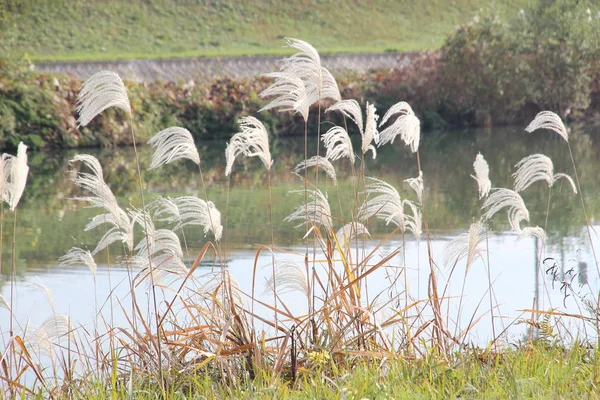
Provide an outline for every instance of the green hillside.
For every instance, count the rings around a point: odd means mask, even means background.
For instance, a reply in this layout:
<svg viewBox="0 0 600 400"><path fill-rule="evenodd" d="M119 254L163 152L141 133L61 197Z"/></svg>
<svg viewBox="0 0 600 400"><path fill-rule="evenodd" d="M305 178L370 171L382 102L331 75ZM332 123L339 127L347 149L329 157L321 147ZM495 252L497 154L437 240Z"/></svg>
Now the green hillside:
<svg viewBox="0 0 600 400"><path fill-rule="evenodd" d="M271 54L283 52L281 39L286 36L301 38L313 44L322 52L374 52L390 50L405 51L437 48L456 25L466 22L478 14L495 13L506 16L517 13L519 9L527 4L528 0L489 1L481 0L431 0L425 1L403 0L342 1L324 0L261 0L218 1L200 0L0 0L0 51L19 55L25 53L33 60L83 60L178 57L206 55L234 55Z"/></svg>

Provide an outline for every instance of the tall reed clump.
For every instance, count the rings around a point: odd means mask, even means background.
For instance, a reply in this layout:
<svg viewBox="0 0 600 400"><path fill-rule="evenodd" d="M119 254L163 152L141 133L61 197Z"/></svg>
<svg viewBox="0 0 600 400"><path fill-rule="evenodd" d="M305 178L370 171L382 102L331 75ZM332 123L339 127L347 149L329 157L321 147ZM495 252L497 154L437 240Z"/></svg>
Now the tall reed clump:
<svg viewBox="0 0 600 400"><path fill-rule="evenodd" d="M528 156L516 165L514 188L492 188L489 165L480 153L473 164L478 190L471 193L482 202L480 217L436 255L427 216L427 175L418 150L422 141L420 120L409 104L401 101L389 108L379 123L375 105L342 98L333 76L322 66L316 49L303 41L288 38L287 44L299 52L284 60L279 71L266 75L275 81L261 96L274 98L263 110L278 109L299 113L305 121L304 160L293 169L302 186L285 198L273 198L272 157L267 129L255 116L242 116L238 122L240 129L228 142L222 167L230 182L236 158L258 156L266 170L270 243L257 248L251 285L240 285L228 269L227 234L228 202L223 216L209 196L213 190L204 178L200 154L191 132L182 127L165 127L147 142L154 150L148 169L164 168L174 162L193 162L198 168L202 198L192 195L173 197L156 196L146 203L140 161L136 158L140 197L136 205L126 204L112 190L99 159L83 154L73 157L74 183L81 192L74 198L99 212L82 229L101 231L102 236L93 250L74 247L57 261L62 265L85 265L96 280L96 270L107 267L99 256L115 254L109 266L127 269L127 299L110 297L110 318L107 322L103 306L96 302L94 330L74 326L69 319L58 314L23 336L26 341L11 332L12 346L2 357L13 360L11 374L3 380L7 393L59 398L76 394L132 398L143 392L163 397L194 396L199 374L235 389L266 377L273 382L335 382L329 377L349 371L363 362L384 365L388 359L426 360L433 356L457 361L468 348L469 335L480 319L474 311L466 327L460 322L468 272L480 261L487 270L489 309L494 344L500 339L494 323L499 301L495 299L489 253L490 220L501 211L507 211L508 226L520 236L535 236L544 244L546 228L530 225L530 214L520 193L536 182L544 180L550 189L558 179L565 179L576 193L581 193L578 178L554 173L552 161L541 153ZM111 106L133 115L125 85L115 73L101 72L85 83L81 91L80 124L85 124ZM394 141L398 136L415 159L416 173L391 182L366 175L367 153ZM0 195L14 210L24 186L27 165L24 146L16 156L2 156L0 166ZM273 206L297 197L305 199L289 207L289 215L282 222L296 225L305 244L303 250L279 249L274 232ZM311 105L321 111L321 102L330 101L325 113L340 112L344 117L344 126L332 126L309 144L308 127ZM407 246L426 240L428 282L426 295L422 296L407 272L421 267L407 259ZM465 265L457 313L450 312L452 297L449 276ZM351 171L350 195L342 202L338 171L340 163ZM269 265L262 298L256 279L260 262ZM356 124L360 135L360 153L349 134L346 117ZM550 117L550 125L540 122L535 126L555 128L567 140L563 124ZM58 361L50 370L37 367L44 356ZM338 210L330 205L329 182L337 193ZM208 239L194 237L191 226L200 226ZM24 383L24 370L33 371L35 384ZM116 326L112 313L121 313L126 326ZM384 225L394 225L384 236L374 234ZM211 259L219 270L199 268ZM0 307L13 308L12 295L10 303L0 298ZM149 292L149 304L141 304L143 291ZM451 269L448 275L438 267L443 264ZM330 179L318 180L320 170ZM198 250L192 244L204 242Z"/></svg>

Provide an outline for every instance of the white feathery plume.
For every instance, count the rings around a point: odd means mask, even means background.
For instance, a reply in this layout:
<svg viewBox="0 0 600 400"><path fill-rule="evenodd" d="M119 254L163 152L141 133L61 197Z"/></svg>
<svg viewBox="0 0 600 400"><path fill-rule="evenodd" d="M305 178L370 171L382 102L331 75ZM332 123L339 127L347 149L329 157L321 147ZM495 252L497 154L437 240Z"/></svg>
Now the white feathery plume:
<svg viewBox="0 0 600 400"><path fill-rule="evenodd" d="M468 232L460 234L447 244L444 250L444 263L446 267L451 267L466 257L466 271L468 272L474 261L478 258L483 258L483 251L481 245L485 239L484 226L481 222L475 222L470 225Z"/></svg>
<svg viewBox="0 0 600 400"><path fill-rule="evenodd" d="M282 107L280 111L293 111L301 114L306 123L308 119L310 105L306 100L306 89L303 80L299 77L291 73L285 72L275 72L262 75L265 77L275 79L275 82L268 88L263 91L258 95L262 98L276 96L269 104L259 110L260 112L276 108Z"/></svg>
<svg viewBox="0 0 600 400"><path fill-rule="evenodd" d="M559 135L568 143L568 132L559 116L553 112L549 111L543 111L538 113L534 119L525 129L529 133L530 133L538 129L547 129L551 130L555 132Z"/></svg>
<svg viewBox="0 0 600 400"><path fill-rule="evenodd" d="M292 48L299 50L299 52L283 60L280 70L282 72L297 76L304 82L305 88L305 96L301 106L297 107L300 109L308 108L319 100L328 98L337 101L341 100L339 89L335 80L331 74L326 68L322 67L320 57L315 48L306 42L296 39L290 38L286 38L287 45Z"/></svg>
<svg viewBox="0 0 600 400"><path fill-rule="evenodd" d="M574 180L569 175L562 173L558 173L553 176L552 185L550 186L552 186L560 179L564 179L568 181L574 194L578 194L577 189Z"/></svg>
<svg viewBox="0 0 600 400"><path fill-rule="evenodd" d="M158 230L153 230L151 235L148 235L148 240L145 238L139 242L135 249L138 255L146 254L150 253L152 258L153 258L163 252L174 255L180 258L183 258L183 252L179 238L173 231L166 229L156 229ZM150 251L148 251L148 241L150 246Z"/></svg>
<svg viewBox="0 0 600 400"><path fill-rule="evenodd" d="M10 305L4 297L0 293L0 308L5 308L6 310L11 311L11 309Z"/></svg>
<svg viewBox="0 0 600 400"><path fill-rule="evenodd" d="M526 227L521 230L522 231L517 232L519 233L518 240L522 239L523 237L530 236L537 237L542 243L542 244L546 242L546 235L544 229L540 227Z"/></svg>
<svg viewBox="0 0 600 400"><path fill-rule="evenodd" d="M96 280L97 269L97 265L90 251L81 249L82 248L73 247L64 255L59 258L58 261L60 266L79 266L83 265L87 266L90 270L93 276L94 280Z"/></svg>
<svg viewBox="0 0 600 400"><path fill-rule="evenodd" d="M405 180L404 182L408 183L410 187L414 190L418 197L420 205L422 203L424 187L423 179L423 175L422 171L419 171L419 176L416 178L410 178Z"/></svg>
<svg viewBox="0 0 600 400"><path fill-rule="evenodd" d="M342 100L334 104L325 110L325 114L331 111L339 111L346 117L350 118L357 126L362 136L364 132L363 123L363 119L361 107L357 101L353 99L347 100Z"/></svg>
<svg viewBox="0 0 600 400"><path fill-rule="evenodd" d="M154 222L148 213L138 209L134 209L130 211L131 218L134 224L136 223L143 229L145 234L143 239L138 243L134 249L139 257L142 255L152 258L159 256L163 252L182 258L183 254L178 236L170 230L166 229L155 229Z"/></svg>
<svg viewBox="0 0 600 400"><path fill-rule="evenodd" d="M520 224L522 220L529 221L529 212L526 207L522 198L518 193L512 190L504 188L494 189L494 190L486 199L481 209L487 209L482 217L486 220L491 219L495 214L504 208L508 208L508 218L510 226L516 232L521 232Z"/></svg>
<svg viewBox="0 0 600 400"><path fill-rule="evenodd" d="M85 81L78 95L78 104L77 111L80 115L78 120L79 126L86 126L92 119L105 110L111 107L117 107L124 111L131 116L131 108L127 92L122 80L116 73L109 71L100 71Z"/></svg>
<svg viewBox="0 0 600 400"><path fill-rule="evenodd" d="M231 173L234 161L240 155L244 154L245 146L245 140L241 134L237 133L232 137L226 147L225 153L226 159L226 163L225 176L227 176Z"/></svg>
<svg viewBox="0 0 600 400"><path fill-rule="evenodd" d="M25 189L29 170L27 152L27 146L21 142L18 144L17 156L9 156L11 161L5 162L4 169L8 164L8 172L2 172L7 178L4 185L4 195L11 211L14 211L18 204L22 196Z"/></svg>
<svg viewBox="0 0 600 400"><path fill-rule="evenodd" d="M108 213L95 216L85 227L85 231L88 231L106 223L113 226L105 232L105 234L91 254L96 254L114 242L121 241L125 244L130 251L133 247L133 224L130 220L128 215L124 210L120 208L114 195L104 180L101 164L96 158L90 155L77 155L70 162L81 162L91 170L91 173L85 172L78 172L74 180L75 184L83 189L92 193L92 196L76 197L75 200L84 201L90 204L86 207L105 209Z"/></svg>
<svg viewBox="0 0 600 400"><path fill-rule="evenodd" d="M149 140L148 144L156 149L152 157L152 162L148 169L151 170L180 159L188 159L200 166L200 157L191 134L187 129L179 127L172 127L161 131Z"/></svg>
<svg viewBox="0 0 600 400"><path fill-rule="evenodd" d="M575 184L571 177L562 173L554 175L553 172L553 164L550 158L542 154L534 154L524 158L515 165L517 171L512 175L515 179L515 183L514 187L515 191L520 192L524 190L537 181L542 180L548 184L548 187L552 187L555 182L560 179L565 179L569 182L575 194L577 192Z"/></svg>
<svg viewBox="0 0 600 400"><path fill-rule="evenodd" d="M181 221L181 217L179 209L176 202L172 198L168 197L159 197L149 204L148 208L153 211L154 218L160 222L166 222L172 224L176 224Z"/></svg>
<svg viewBox="0 0 600 400"><path fill-rule="evenodd" d="M360 235L365 235L370 237L370 234L366 227L362 223L354 221L346 224L341 228L337 231L336 236L337 241L340 246L345 246L351 243L353 239Z"/></svg>
<svg viewBox="0 0 600 400"><path fill-rule="evenodd" d="M321 138L324 142L326 149L326 158L332 161L334 161L344 157L348 158L354 164L354 155L351 141L348 134L344 128L336 126L327 131Z"/></svg>
<svg viewBox="0 0 600 400"><path fill-rule="evenodd" d="M282 294L296 291L304 295L308 298L310 296L309 289L309 285L307 279L306 271L302 266L295 262L290 260L282 260L277 262L274 275L265 281L265 289L264 294L273 293L275 289L275 282L277 285L277 293Z"/></svg>
<svg viewBox="0 0 600 400"><path fill-rule="evenodd" d="M130 252L133 250L134 238L133 222L129 221L125 212L124 215L118 218L114 215L109 213L101 214L96 216L85 226L84 231L90 231L104 224L108 224L111 227L105 231L105 233L98 243L95 249L92 251L92 255L95 255L113 243L118 242L122 242Z"/></svg>
<svg viewBox="0 0 600 400"><path fill-rule="evenodd" d="M270 155L268 134L266 129L262 123L256 118L249 116L237 121L243 131L235 134L231 139L226 149L226 176L230 175L234 160L240 153L247 157L259 157L265 166L269 171L273 162Z"/></svg>
<svg viewBox="0 0 600 400"><path fill-rule="evenodd" d="M55 303L53 295L51 289L46 286L40 279L39 277L36 277L36 280L28 283L27 286L28 286L41 292L46 298L48 302L52 309L53 310L55 310Z"/></svg>
<svg viewBox="0 0 600 400"><path fill-rule="evenodd" d="M7 185L9 177L10 172L10 168L12 156L3 153L0 157L0 203L7 201L8 203L8 198Z"/></svg>
<svg viewBox="0 0 600 400"><path fill-rule="evenodd" d="M168 287L178 279L182 279L187 275L189 271L180 258L174 254L169 253L165 253L157 255L153 255L150 262L148 256L140 254L128 258L128 263L140 271L135 279L145 281L150 285L154 284Z"/></svg>
<svg viewBox="0 0 600 400"><path fill-rule="evenodd" d="M306 160L302 161L295 166L294 173L299 176L301 176L301 172L308 168L312 167L316 167L320 168L332 179L335 186L337 186L337 179L335 169L333 165L327 158L320 156L314 156Z"/></svg>
<svg viewBox="0 0 600 400"><path fill-rule="evenodd" d="M553 179L553 164L550 158L542 154L533 154L522 159L515 165L516 171L512 176L515 180L514 189L517 192L521 192L537 181L542 180L546 181L549 187L552 185Z"/></svg>
<svg viewBox="0 0 600 400"><path fill-rule="evenodd" d="M417 118L409 104L405 102L399 102L389 109L384 116L380 124L380 127L386 124L391 117L397 114L399 114L395 121L395 122L379 133L379 146L389 143L392 143L398 134L406 145L411 147L411 151L414 153L418 150L420 139L420 120Z"/></svg>
<svg viewBox="0 0 600 400"><path fill-rule="evenodd" d="M361 145L362 154L366 154L370 150L372 151L374 160L376 157L376 148L370 143L374 141L377 145L379 138L377 128L377 123L378 117L375 106L366 102L366 120L364 124L361 108L356 100L350 99L352 100L342 100L328 108L325 112L334 111L340 111L345 116L349 118L357 125L362 138Z"/></svg>
<svg viewBox="0 0 600 400"><path fill-rule="evenodd" d="M491 189L492 184L489 178L489 166L487 162L481 153L478 154L473 165L475 171L475 175L470 176L477 181L479 194L479 199L486 197Z"/></svg>
<svg viewBox="0 0 600 400"><path fill-rule="evenodd" d="M38 354L44 354L53 357L54 355L54 345L60 345L63 341L67 340L72 333L72 327L69 318L63 315L53 315L48 318L38 327L31 327L28 331L25 336L26 341L30 343L32 348L37 350Z"/></svg>
<svg viewBox="0 0 600 400"><path fill-rule="evenodd" d="M372 196L376 196L368 199L360 206L357 217L364 222L374 216L385 221L387 226L391 222L403 229L405 222L404 204L397 190L389 184L381 180L374 178L369 178L373 183L367 184L365 192L367 196Z"/></svg>
<svg viewBox="0 0 600 400"><path fill-rule="evenodd" d="M373 159L376 159L377 154L375 146L371 144L373 142L377 145L379 142L379 133L377 130L377 121L379 117L376 113L376 109L374 105L367 102L366 107L366 117L365 128L364 133L362 137L362 144L361 149L363 154L365 154L370 150L372 151Z"/></svg>
<svg viewBox="0 0 600 400"><path fill-rule="evenodd" d="M315 226L323 226L329 229L331 229L333 225L331 215L330 207L326 197L319 189L311 190L307 190L308 204L304 204L297 206L294 212L284 219L285 222L301 221L296 227L302 226L307 222ZM288 193L300 193L304 194L305 190L295 190Z"/></svg>
<svg viewBox="0 0 600 400"><path fill-rule="evenodd" d="M419 241L422 233L422 215L420 210L418 206L413 202L409 200L404 200L403 203L404 206L409 206L412 214L404 214L404 226L401 231L410 231L414 236Z"/></svg>
<svg viewBox="0 0 600 400"><path fill-rule="evenodd" d="M199 225L203 227L205 235L210 231L212 231L217 242L221 239L223 228L221 224L221 214L212 202L203 200L193 196L184 196L173 199L179 210L180 220L175 227L174 230L180 229L189 225Z"/></svg>

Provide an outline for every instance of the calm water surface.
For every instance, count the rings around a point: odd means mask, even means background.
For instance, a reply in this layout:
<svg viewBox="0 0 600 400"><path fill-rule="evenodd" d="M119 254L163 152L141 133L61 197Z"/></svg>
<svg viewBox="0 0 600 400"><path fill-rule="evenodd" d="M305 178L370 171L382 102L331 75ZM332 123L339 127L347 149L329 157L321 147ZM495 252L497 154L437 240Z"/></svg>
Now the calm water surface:
<svg viewBox="0 0 600 400"><path fill-rule="evenodd" d="M101 232L84 232L83 227L96 212L69 198L82 194L72 185L69 161L76 152L30 153L30 177L18 214L16 250L17 281L15 311L20 323L39 323L53 312L45 296L30 283L41 281L53 292L56 312L69 315L78 324L85 326L94 323L94 299L105 299L110 292L109 277L116 297L127 297L126 271L100 259L95 296L92 274L85 268L58 268L56 260L73 246L94 248ZM494 295L499 305L495 312L497 327L506 327L520 317L529 318L520 311L536 305L540 308L585 314L581 299L598 289L598 270L595 266L579 200L566 185L553 188L547 225L548 241L544 249L533 237L520 240L508 230L505 211L493 219L488 247ZM526 134L521 128L497 128L486 130L422 134L421 157L432 249L443 288L451 273L443 264L443 250L449 241L466 230L481 214L476 183L471 177L473 160L479 151L490 164L490 177L494 187L511 187L514 166L521 158L534 153L544 153L553 159L556 172L573 173L566 143L550 132ZM198 144L209 196L228 221L227 240L227 266L239 282L242 291L250 293L255 256L259 245L270 243L267 180L264 169L258 160L238 160L230 182L229 205L227 210L228 181L224 176L224 141ZM292 171L294 165L303 159L303 139L274 139L271 145L273 160L273 214L276 246L282 249L277 259L301 259L304 249L303 230L283 221L304 198L287 192L304 187ZM160 195L174 196L191 194L203 197L197 168L191 163L181 162L158 171L146 172L152 150L144 147L140 154L146 188L146 202ZM80 150L98 157L104 167L105 179L124 207L129 204L140 207L133 151L129 148ZM600 132L575 131L571 139L588 213L593 225L600 214L600 178L597 171L600 146L594 139ZM380 148L377 160L366 159L366 175L383 179L398 188L402 196L414 199L414 194L402 180L417 176L415 157L399 142ZM473 313L483 318L469 339L481 345L491 337L487 300L488 278L484 263L479 259L467 274L461 326L466 327ZM352 171L348 161L335 162L340 182L340 194L322 175L320 187L327 192L338 228L350 218ZM426 242L407 237L406 260L411 296L426 298L428 270ZM539 181L522 194L531 215L531 226L544 226L549 188ZM11 229L14 215L4 210L4 247L0 293L8 299L10 294ZM388 287L393 276L403 264L403 257L397 256L366 281L369 292L378 293ZM450 320L455 317L465 269L462 262L450 280L448 298ZM394 229L379 222L369 222L370 237L365 243L366 252L373 249ZM201 229L190 229L186 234L190 265L206 239ZM258 293L262 293L263 282L270 274L270 254L258 257ZM402 236L396 234L379 249L384 255L402 247ZM0 307L0 330L4 338L8 329L9 313ZM306 306L288 293L291 311L306 312ZM508 330L509 339L518 340L526 328L516 324ZM197 273L209 272L214 263L207 259ZM539 250L547 261L536 269ZM593 233L596 248L600 249L597 236ZM110 250L118 256L118 245ZM268 302L271 296L261 295Z"/></svg>

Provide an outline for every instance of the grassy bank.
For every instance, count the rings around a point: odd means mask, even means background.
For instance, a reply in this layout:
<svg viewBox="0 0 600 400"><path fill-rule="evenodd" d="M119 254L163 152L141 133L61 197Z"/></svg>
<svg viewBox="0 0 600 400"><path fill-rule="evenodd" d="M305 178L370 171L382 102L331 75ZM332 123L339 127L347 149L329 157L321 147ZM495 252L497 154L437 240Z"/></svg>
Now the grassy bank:
<svg viewBox="0 0 600 400"><path fill-rule="evenodd" d="M108 59L186 57L204 55L236 55L283 54L285 50L272 44L284 37L301 37L312 43L323 52L369 52L437 49L456 25L466 22L481 9L504 16L515 15L527 0L495 1L472 0L413 2L404 0L393 2L379 0L366 3L306 0L291 2L279 0L265 1L233 1L205 2L174 0L112 0L108 1L62 0L48 1L19 0L9 2L0 12L0 48L5 52L26 53L34 60L101 60Z"/></svg>
<svg viewBox="0 0 600 400"><path fill-rule="evenodd" d="M262 375L254 379L241 379L238 388L214 383L209 371L201 371L188 382L187 389L170 394L169 399L185 398L223 399L227 398L280 399L451 399L459 398L480 399L532 398L537 399L592 399L597 397L597 377L598 365L594 351L579 347L569 349L540 342L533 345L504 350L500 353L482 350L470 350L451 358L434 355L417 361L409 360L388 360L377 363L358 360L351 366L338 368L328 354L317 362L308 362L302 366L300 376L293 384L278 376ZM89 396L96 398L109 398L104 388L91 384L77 398ZM151 399L160 396L160 390L149 388L136 388L136 398ZM114 391L117 398L129 398L126 389L117 387Z"/></svg>

